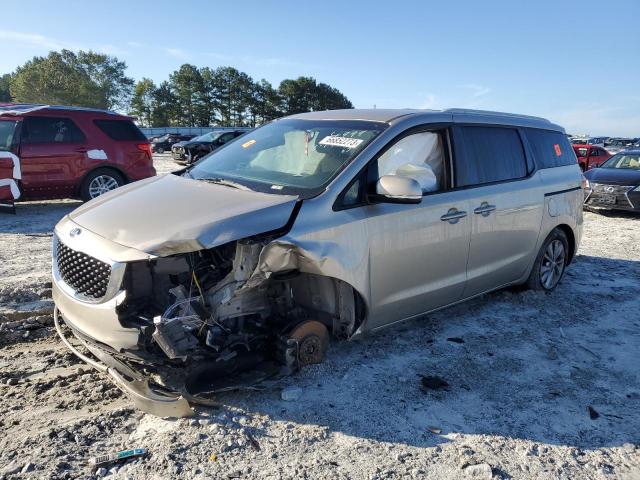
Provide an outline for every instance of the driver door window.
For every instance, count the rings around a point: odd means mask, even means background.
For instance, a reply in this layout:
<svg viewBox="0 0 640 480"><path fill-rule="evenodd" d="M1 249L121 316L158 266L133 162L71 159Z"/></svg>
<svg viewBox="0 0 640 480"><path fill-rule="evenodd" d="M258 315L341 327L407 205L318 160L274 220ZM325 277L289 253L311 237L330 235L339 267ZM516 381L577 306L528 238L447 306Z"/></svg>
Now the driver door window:
<svg viewBox="0 0 640 480"><path fill-rule="evenodd" d="M406 136L397 142L378 158L378 176L391 175L397 175L409 177L415 179L420 185L424 194L445 189L445 158L442 135L437 132L421 132Z"/></svg>

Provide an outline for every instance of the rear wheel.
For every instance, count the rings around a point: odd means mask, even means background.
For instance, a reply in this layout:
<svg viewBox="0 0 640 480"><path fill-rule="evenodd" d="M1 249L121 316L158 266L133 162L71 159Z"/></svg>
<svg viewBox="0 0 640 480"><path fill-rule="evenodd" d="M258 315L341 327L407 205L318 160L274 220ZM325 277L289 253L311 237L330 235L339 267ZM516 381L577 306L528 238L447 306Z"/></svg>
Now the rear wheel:
<svg viewBox="0 0 640 480"><path fill-rule="evenodd" d="M528 287L535 290L551 291L555 288L563 277L569 256L568 241L564 232L556 227L549 235L543 244L539 252L531 273L527 282Z"/></svg>
<svg viewBox="0 0 640 480"><path fill-rule="evenodd" d="M81 187L80 193L83 200L87 201L97 197L107 192L115 189L125 184L125 179L120 173L112 169L102 168L91 172L85 179Z"/></svg>

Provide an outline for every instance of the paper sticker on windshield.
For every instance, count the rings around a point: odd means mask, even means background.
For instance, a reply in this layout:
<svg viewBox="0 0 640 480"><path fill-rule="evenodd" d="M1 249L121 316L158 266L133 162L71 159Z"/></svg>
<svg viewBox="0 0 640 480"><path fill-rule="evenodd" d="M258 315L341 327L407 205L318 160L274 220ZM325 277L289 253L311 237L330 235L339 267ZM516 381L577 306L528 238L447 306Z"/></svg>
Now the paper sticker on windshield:
<svg viewBox="0 0 640 480"><path fill-rule="evenodd" d="M256 140L252 139L242 144L242 148L246 148L245 149L251 146L256 143Z"/></svg>
<svg viewBox="0 0 640 480"><path fill-rule="evenodd" d="M554 148L555 150L556 156L560 157L562 153L561 154L561 149L559 144L554 144Z"/></svg>
<svg viewBox="0 0 640 480"><path fill-rule="evenodd" d="M319 143L319 145L335 146L337 147L353 149L358 147L364 140L353 138L330 135L322 139Z"/></svg>

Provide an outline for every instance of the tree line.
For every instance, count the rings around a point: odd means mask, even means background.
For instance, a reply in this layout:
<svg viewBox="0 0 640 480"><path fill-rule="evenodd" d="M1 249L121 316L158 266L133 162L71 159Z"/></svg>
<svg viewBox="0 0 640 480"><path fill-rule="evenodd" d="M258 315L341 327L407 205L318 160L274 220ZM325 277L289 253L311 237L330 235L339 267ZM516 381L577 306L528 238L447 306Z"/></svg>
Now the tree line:
<svg viewBox="0 0 640 480"><path fill-rule="evenodd" d="M0 76L0 102L58 104L117 110L136 116L141 126L255 126L281 116L311 111L354 107L347 97L334 87L317 81L311 77L301 76L296 79L284 79L276 88L264 78L256 82L247 74L229 66L213 68L185 64L170 74L168 79L156 85L150 78L144 78L136 82L126 75L126 63L113 56L92 52L62 50L58 52L51 52L45 57L35 57L19 67L12 73Z"/></svg>

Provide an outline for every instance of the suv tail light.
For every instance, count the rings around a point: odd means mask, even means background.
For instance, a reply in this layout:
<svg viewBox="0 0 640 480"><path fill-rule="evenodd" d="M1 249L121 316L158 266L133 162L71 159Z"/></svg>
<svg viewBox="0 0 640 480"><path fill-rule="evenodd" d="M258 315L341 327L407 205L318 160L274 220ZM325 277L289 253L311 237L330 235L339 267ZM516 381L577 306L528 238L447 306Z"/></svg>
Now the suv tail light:
<svg viewBox="0 0 640 480"><path fill-rule="evenodd" d="M146 154L150 161L152 158L152 151L151 144L147 143L143 143L145 144L139 144L138 143L137 148Z"/></svg>

